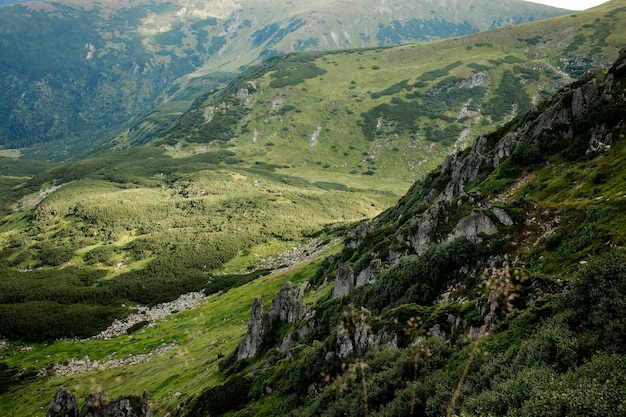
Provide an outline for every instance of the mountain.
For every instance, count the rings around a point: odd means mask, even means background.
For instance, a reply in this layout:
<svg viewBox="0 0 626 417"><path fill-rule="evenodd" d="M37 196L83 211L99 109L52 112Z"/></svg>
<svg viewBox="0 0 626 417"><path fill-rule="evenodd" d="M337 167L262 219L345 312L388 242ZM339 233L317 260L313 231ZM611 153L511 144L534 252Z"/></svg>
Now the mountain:
<svg viewBox="0 0 626 417"><path fill-rule="evenodd" d="M2 157L2 171L0 264L3 270L0 333L10 338L34 341L91 336L131 313L131 304L153 305L172 300L184 293L208 288L213 292L242 284L273 268L276 262L258 262L317 237L324 243L326 233L373 216L393 205L416 180L437 166L451 150L464 148L473 136L484 134L526 110L539 106L539 99L560 88L569 78L557 64L579 72L580 65L601 66L618 50L613 48L626 13L614 2L585 13L485 33L427 44L326 53L302 53L273 58L244 72L223 89L202 94L174 122L161 127L147 118L101 147L98 156L56 165ZM557 59L566 49L579 58L604 51L588 64L582 59Z"/></svg>
<svg viewBox="0 0 626 417"><path fill-rule="evenodd" d="M609 69L587 74L494 131L478 135L468 147L453 154L411 186L400 200L376 217L366 215L377 193L326 182L309 182L262 161L245 166L236 152L216 146L187 156L166 141L47 169L32 177L17 160L8 164L15 182L7 199L18 206L2 220L3 305L3 328L34 339L61 330L78 337L115 318L128 315L121 303L156 304L175 293L204 288L209 297L154 308L176 313L157 320L144 310L137 310L138 321L87 340L68 339L26 344L6 340L2 350L0 409L6 414L41 414L61 384L82 397L105 389L111 398L146 391L156 415L453 415L621 415L624 409L626 364L624 358L625 230L623 183L626 124L626 53L624 49ZM354 212L351 225L338 225L335 216ZM283 259L269 258L284 249L293 249ZM317 243L306 248L299 243L302 237ZM263 267L254 275L233 273ZM22 232L31 227L38 232L29 235Z"/></svg>
<svg viewBox="0 0 626 417"><path fill-rule="evenodd" d="M0 147L23 150L24 155L46 160L66 160L89 151L92 146L127 127L135 120L159 106L158 112L167 117L174 117L186 108L198 92L218 87L241 68L268 56L292 51L319 50L398 44L462 35L492 28L556 16L566 11L528 3L520 0L503 3L490 0L480 0L469 7L460 2L450 2L306 1L279 2L259 1L211 1L199 2L139 1L130 3L102 2L95 4L77 1L57 2L32 2L0 7L0 95Z"/></svg>
<svg viewBox="0 0 626 417"><path fill-rule="evenodd" d="M464 415L585 416L596 411L604 416L620 416L624 408L626 368L624 336L626 264L623 247L626 242L623 193L626 122L626 52L625 48L608 71L594 72L561 89L554 97L493 133L477 137L470 147L449 156L442 165L417 182L397 204L377 217L334 235L342 239L321 258L267 276L206 299L204 303L123 335L82 341L68 340L30 346L7 344L2 376L10 382L0 404L23 416L45 407L60 384L82 394L106 389L112 397L147 390L155 415L195 416L212 415L427 415Z"/></svg>
<svg viewBox="0 0 626 417"><path fill-rule="evenodd" d="M618 33L626 16L620 3L609 3L602 7L578 14L458 38L391 48L344 50L331 53L298 53L271 58L244 71L225 87L199 95L192 105L168 125L158 122L159 114L141 120L101 146L101 150L124 149L150 142L168 147L182 156L208 147L230 149L247 163L261 161L275 166L284 174L369 188L375 182L401 195L410 183L440 163L449 152L467 146L474 136L491 131L532 108L587 71L610 66L622 44Z"/></svg>

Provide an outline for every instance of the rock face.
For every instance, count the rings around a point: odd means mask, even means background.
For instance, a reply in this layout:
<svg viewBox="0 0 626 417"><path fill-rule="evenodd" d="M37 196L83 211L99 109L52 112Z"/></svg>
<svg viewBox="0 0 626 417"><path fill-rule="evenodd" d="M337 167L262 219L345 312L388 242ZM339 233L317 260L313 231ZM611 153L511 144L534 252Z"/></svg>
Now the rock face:
<svg viewBox="0 0 626 417"><path fill-rule="evenodd" d="M358 287L371 284L375 282L377 275L379 275L382 269L382 261L379 259L375 259L370 262L367 268L360 272L357 276L355 286Z"/></svg>
<svg viewBox="0 0 626 417"><path fill-rule="evenodd" d="M297 298L296 293L292 286L291 282L287 282L276 295L268 311L264 315L261 297L257 297L253 303L251 310L251 315L246 335L240 344L238 349L237 356L239 360L253 357L262 345L264 336L274 330L279 323L296 323L301 319L305 311L305 307L301 300Z"/></svg>
<svg viewBox="0 0 626 417"><path fill-rule="evenodd" d="M398 335L394 332L389 330L385 327L374 333L367 322L371 315L368 310L362 310L345 317L342 323L339 324L336 333L336 339L338 348L337 355L341 357L346 357L356 350L361 351L366 349L377 350L382 350L388 348L397 348L399 341Z"/></svg>
<svg viewBox="0 0 626 417"><path fill-rule="evenodd" d="M469 215L459 220L453 233L448 236L443 243L446 245L451 243L455 240L462 238L465 238L470 241L475 242L479 240L479 235L483 234L488 235L492 235L497 233L498 229L494 222L482 211L474 211Z"/></svg>
<svg viewBox="0 0 626 417"><path fill-rule="evenodd" d="M332 296L334 298L341 297L346 295L353 291L355 287L355 282L354 271L349 265L345 264L341 264L338 268L335 280L335 285L333 289Z"/></svg>
<svg viewBox="0 0 626 417"><path fill-rule="evenodd" d="M415 218L411 221L413 228L415 231L408 236L407 244L419 255L423 254L428 248L431 242L430 234L434 231L437 226L440 217L445 216L445 206L441 203L436 203L424 212L421 217Z"/></svg>
<svg viewBox="0 0 626 417"><path fill-rule="evenodd" d="M78 405L76 397L63 387L60 387L55 394L49 405L49 408L46 417L78 417Z"/></svg>
<svg viewBox="0 0 626 417"><path fill-rule="evenodd" d="M107 403L105 392L100 392L93 394L89 394L85 400L79 414L76 396L61 386L55 394L50 404L46 417L153 417L148 401L146 392L143 392L141 396L121 396Z"/></svg>
<svg viewBox="0 0 626 417"><path fill-rule="evenodd" d="M263 315L262 298L258 296L254 301L251 308L250 318L246 335L239 346L237 356L239 360L251 357L255 355L262 342L263 334Z"/></svg>

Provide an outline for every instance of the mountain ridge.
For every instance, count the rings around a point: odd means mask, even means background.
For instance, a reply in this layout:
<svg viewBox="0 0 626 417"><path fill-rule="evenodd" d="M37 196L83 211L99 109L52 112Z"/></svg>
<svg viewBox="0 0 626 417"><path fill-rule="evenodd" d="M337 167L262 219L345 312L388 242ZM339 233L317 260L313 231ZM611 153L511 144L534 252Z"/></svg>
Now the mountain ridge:
<svg viewBox="0 0 626 417"><path fill-rule="evenodd" d="M292 22L276 23L282 12L281 6L273 3L191 2L175 3L161 1L157 2L107 3L91 4L85 8L83 3L23 3L0 8L3 32L0 64L6 75L0 88L6 98L0 108L2 143L3 148L23 148L23 152L42 159L50 159L50 145L55 145L56 160L67 160L87 151L94 145L125 128L139 115L143 115L160 104L169 110L168 103L174 98L188 104L200 90L216 88L234 72L258 59L262 51L269 55L292 50L290 42L301 42L300 50L322 49L308 38L295 40L306 19L306 14L297 18ZM564 12L540 6L530 6L518 1L518 5L527 15L532 11L546 11L548 16ZM332 5L363 10L369 6L361 2L345 4L340 2ZM295 3L288 3L282 7L290 9L300 7ZM433 4L437 12L448 13L445 8ZM371 33L372 40L362 44L376 45L375 36ZM258 14L246 8L260 8L265 5ZM323 18L314 25L326 25ZM405 40L416 39L411 35L405 35Z"/></svg>

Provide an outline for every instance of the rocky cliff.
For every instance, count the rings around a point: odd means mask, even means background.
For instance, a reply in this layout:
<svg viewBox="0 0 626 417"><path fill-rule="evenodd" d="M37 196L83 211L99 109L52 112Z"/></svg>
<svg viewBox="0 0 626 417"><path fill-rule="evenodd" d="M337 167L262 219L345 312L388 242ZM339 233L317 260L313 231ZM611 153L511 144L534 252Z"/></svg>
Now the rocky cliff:
<svg viewBox="0 0 626 417"><path fill-rule="evenodd" d="M265 337L273 331L281 323L287 323L292 324L298 322L304 314L305 310L305 306L298 297L290 282L287 282L274 298L268 310L264 314L261 296L256 298L251 308L250 318L246 335L240 344L238 349L237 356L238 360L253 357L262 345Z"/></svg>
<svg viewBox="0 0 626 417"><path fill-rule="evenodd" d="M140 396L121 396L108 402L106 396L103 392L88 395L84 402L82 407L79 412L78 404L76 396L61 386L55 394L49 406L46 417L152 417L146 391Z"/></svg>

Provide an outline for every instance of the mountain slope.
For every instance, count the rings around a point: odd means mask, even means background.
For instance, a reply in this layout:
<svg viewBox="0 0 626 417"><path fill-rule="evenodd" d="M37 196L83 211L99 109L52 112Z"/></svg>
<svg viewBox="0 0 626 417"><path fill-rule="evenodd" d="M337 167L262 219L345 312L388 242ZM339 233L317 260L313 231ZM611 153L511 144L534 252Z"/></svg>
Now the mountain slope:
<svg viewBox="0 0 626 417"><path fill-rule="evenodd" d="M607 74L593 74L560 91L554 99L495 133L477 139L469 150L452 155L441 167L416 183L398 205L347 234L343 252L328 259L309 283L314 291L334 279L332 295L308 307L291 330L288 318L270 319L295 304L268 307L260 334L254 322L258 316L254 304L246 339L262 341L252 351L244 344L222 364L226 382L203 392L184 415L222 415L245 415L259 412L265 415L453 415L538 415L581 416L600 410L602 415L617 416L623 412L626 374L626 352L624 348L624 296L626 292L624 161L626 126L626 48ZM219 399L235 395L249 403L244 407L224 403Z"/></svg>
<svg viewBox="0 0 626 417"><path fill-rule="evenodd" d="M577 14L454 39L392 48L363 49L326 53L303 53L271 58L262 64L244 71L225 88L199 96L192 106L166 129L152 120L143 120L104 145L102 149L122 149L150 141L179 149L181 154L206 147L225 148L235 151L241 159L249 163L260 160L278 166L281 172L306 178L349 184L381 183L400 194L408 184L436 166L451 150L465 147L473 136L493 130L547 98L564 85L589 70L609 66L623 42L619 35L626 16L621 2L612 2L601 8Z"/></svg>
<svg viewBox="0 0 626 417"><path fill-rule="evenodd" d="M455 154L413 186L397 206L344 234L343 245L311 264L284 271L209 298L209 303L191 311L181 312L135 334L84 342L62 341L31 348L10 344L4 376L16 374L18 366L25 368L2 399L0 406L24 416L44 408L59 385L68 386L81 397L104 388L111 397L147 390L157 415L368 415L375 416L422 415L530 415L585 416L595 412L611 417L623 414L626 369L624 335L625 258L624 161L626 126L626 49L607 73L593 73L559 91L555 97L497 131L478 138L469 149ZM236 360L254 297L270 300L289 279L304 297L308 312L297 324L279 320L264 333L255 357ZM147 349L154 357L141 364L80 368L85 363L136 358ZM52 374L56 366L90 352L91 360L75 361L76 373L67 376ZM299 297L292 293L291 300L268 312L269 301L263 301L268 318L281 311L293 311ZM49 377L36 376L42 367Z"/></svg>
<svg viewBox="0 0 626 417"><path fill-rule="evenodd" d="M397 2L379 10L378 2L291 2L287 3L258 1L239 2L221 1L174 3L170 1L86 4L82 1L57 3L34 2L0 7L0 66L3 76L0 80L0 146L7 148L25 148L25 152L40 159L66 160L90 149L93 145L126 127L136 117L173 98L183 101L193 99L198 87L210 90L225 80L225 71L232 73L264 56L290 51L394 44L466 34L489 28L562 14L564 11L518 1L508 2L508 8L496 7L493 0L481 0L481 5L461 14L455 2L416 7L412 2ZM419 33L417 21L424 21L431 29L426 33ZM177 109L165 105L164 114L176 113Z"/></svg>

